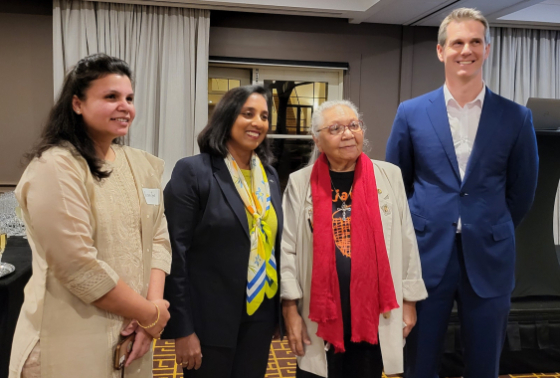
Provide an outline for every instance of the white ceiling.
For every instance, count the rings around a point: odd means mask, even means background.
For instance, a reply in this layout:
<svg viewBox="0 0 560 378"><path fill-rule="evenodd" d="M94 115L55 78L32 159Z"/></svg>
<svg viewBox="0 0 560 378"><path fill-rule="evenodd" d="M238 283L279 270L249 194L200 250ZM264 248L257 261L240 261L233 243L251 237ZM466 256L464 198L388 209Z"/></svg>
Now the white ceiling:
<svg viewBox="0 0 560 378"><path fill-rule="evenodd" d="M509 14L499 17L499 20L504 22L511 21L525 21L537 23L554 23L558 24L560 19L560 0L547 0L542 2Z"/></svg>
<svg viewBox="0 0 560 378"><path fill-rule="evenodd" d="M551 29L560 29L560 0L342 0L187 0L100 0L105 1L151 5L162 5L235 11L284 14L293 15L345 18L352 23L379 23L424 26L437 26L445 16L453 9L461 7L472 7L481 10L493 26L531 27Z"/></svg>

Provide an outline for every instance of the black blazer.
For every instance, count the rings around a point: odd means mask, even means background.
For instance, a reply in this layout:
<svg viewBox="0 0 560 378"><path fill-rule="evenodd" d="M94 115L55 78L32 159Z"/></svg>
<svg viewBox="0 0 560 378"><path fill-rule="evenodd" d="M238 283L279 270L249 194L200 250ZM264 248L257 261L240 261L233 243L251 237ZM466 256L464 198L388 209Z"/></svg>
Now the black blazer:
<svg viewBox="0 0 560 378"><path fill-rule="evenodd" d="M181 159L174 168L171 179L164 190L164 203L172 249L172 262L171 273L166 279L164 296L170 303L171 318L161 338L172 339L187 336L195 332L203 345L232 347L236 345L239 326L246 307L245 301L250 244L247 215L242 200L235 187L223 158L203 153L198 155ZM283 220L279 177L273 167L265 166L270 186L272 204L277 214L278 222L275 250L276 264L280 268L280 248ZM279 288L274 302L276 321L280 321ZM280 271L278 267L278 276L280 285Z"/></svg>

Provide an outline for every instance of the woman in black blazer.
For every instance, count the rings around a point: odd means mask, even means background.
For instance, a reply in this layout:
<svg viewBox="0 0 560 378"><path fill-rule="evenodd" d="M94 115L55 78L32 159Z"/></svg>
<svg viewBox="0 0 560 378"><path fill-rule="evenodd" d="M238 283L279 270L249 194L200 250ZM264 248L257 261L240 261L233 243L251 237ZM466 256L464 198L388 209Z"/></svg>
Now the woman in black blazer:
<svg viewBox="0 0 560 378"><path fill-rule="evenodd" d="M270 343L279 321L279 266L282 223L281 193L277 173L270 165L271 153L266 138L269 125L266 91L257 85L231 89L218 104L208 124L198 137L201 154L180 160L174 168L171 179L163 192L173 255L171 274L167 277L164 296L170 303L171 318L161 338L175 339L176 362L182 366L185 377L238 378L263 378L266 372Z"/></svg>

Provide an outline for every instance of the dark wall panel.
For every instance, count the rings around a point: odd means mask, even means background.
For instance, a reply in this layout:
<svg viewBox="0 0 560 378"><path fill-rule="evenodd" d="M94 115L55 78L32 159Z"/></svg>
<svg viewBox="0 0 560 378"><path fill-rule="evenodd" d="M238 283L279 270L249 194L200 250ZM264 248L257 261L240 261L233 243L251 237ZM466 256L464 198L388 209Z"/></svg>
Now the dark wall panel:
<svg viewBox="0 0 560 378"><path fill-rule="evenodd" d="M53 103L53 89L52 16L44 15L13 13L0 13L0 185L15 185L19 180L24 168L22 161L23 154L29 151L35 141Z"/></svg>
<svg viewBox="0 0 560 378"><path fill-rule="evenodd" d="M437 28L429 27L415 27L414 33L413 68L412 72L411 93L413 98L442 86L445 80L443 63L439 61L436 51L437 41Z"/></svg>
<svg viewBox="0 0 560 378"><path fill-rule="evenodd" d="M52 0L0 0L0 13L16 13L23 14L46 15L52 15L53 4Z"/></svg>

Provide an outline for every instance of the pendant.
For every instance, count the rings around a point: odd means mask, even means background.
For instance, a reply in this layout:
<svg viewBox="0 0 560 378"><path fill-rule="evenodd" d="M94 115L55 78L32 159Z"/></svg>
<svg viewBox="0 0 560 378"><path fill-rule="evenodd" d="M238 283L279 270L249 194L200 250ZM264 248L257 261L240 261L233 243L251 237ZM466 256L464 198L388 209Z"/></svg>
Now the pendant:
<svg viewBox="0 0 560 378"><path fill-rule="evenodd" d="M343 221L346 221L346 214L347 210L349 212L351 211L351 207L348 207L345 202L346 201L342 201L342 204L340 208L337 208L338 211L342 211L343 212L343 216L342 217Z"/></svg>

